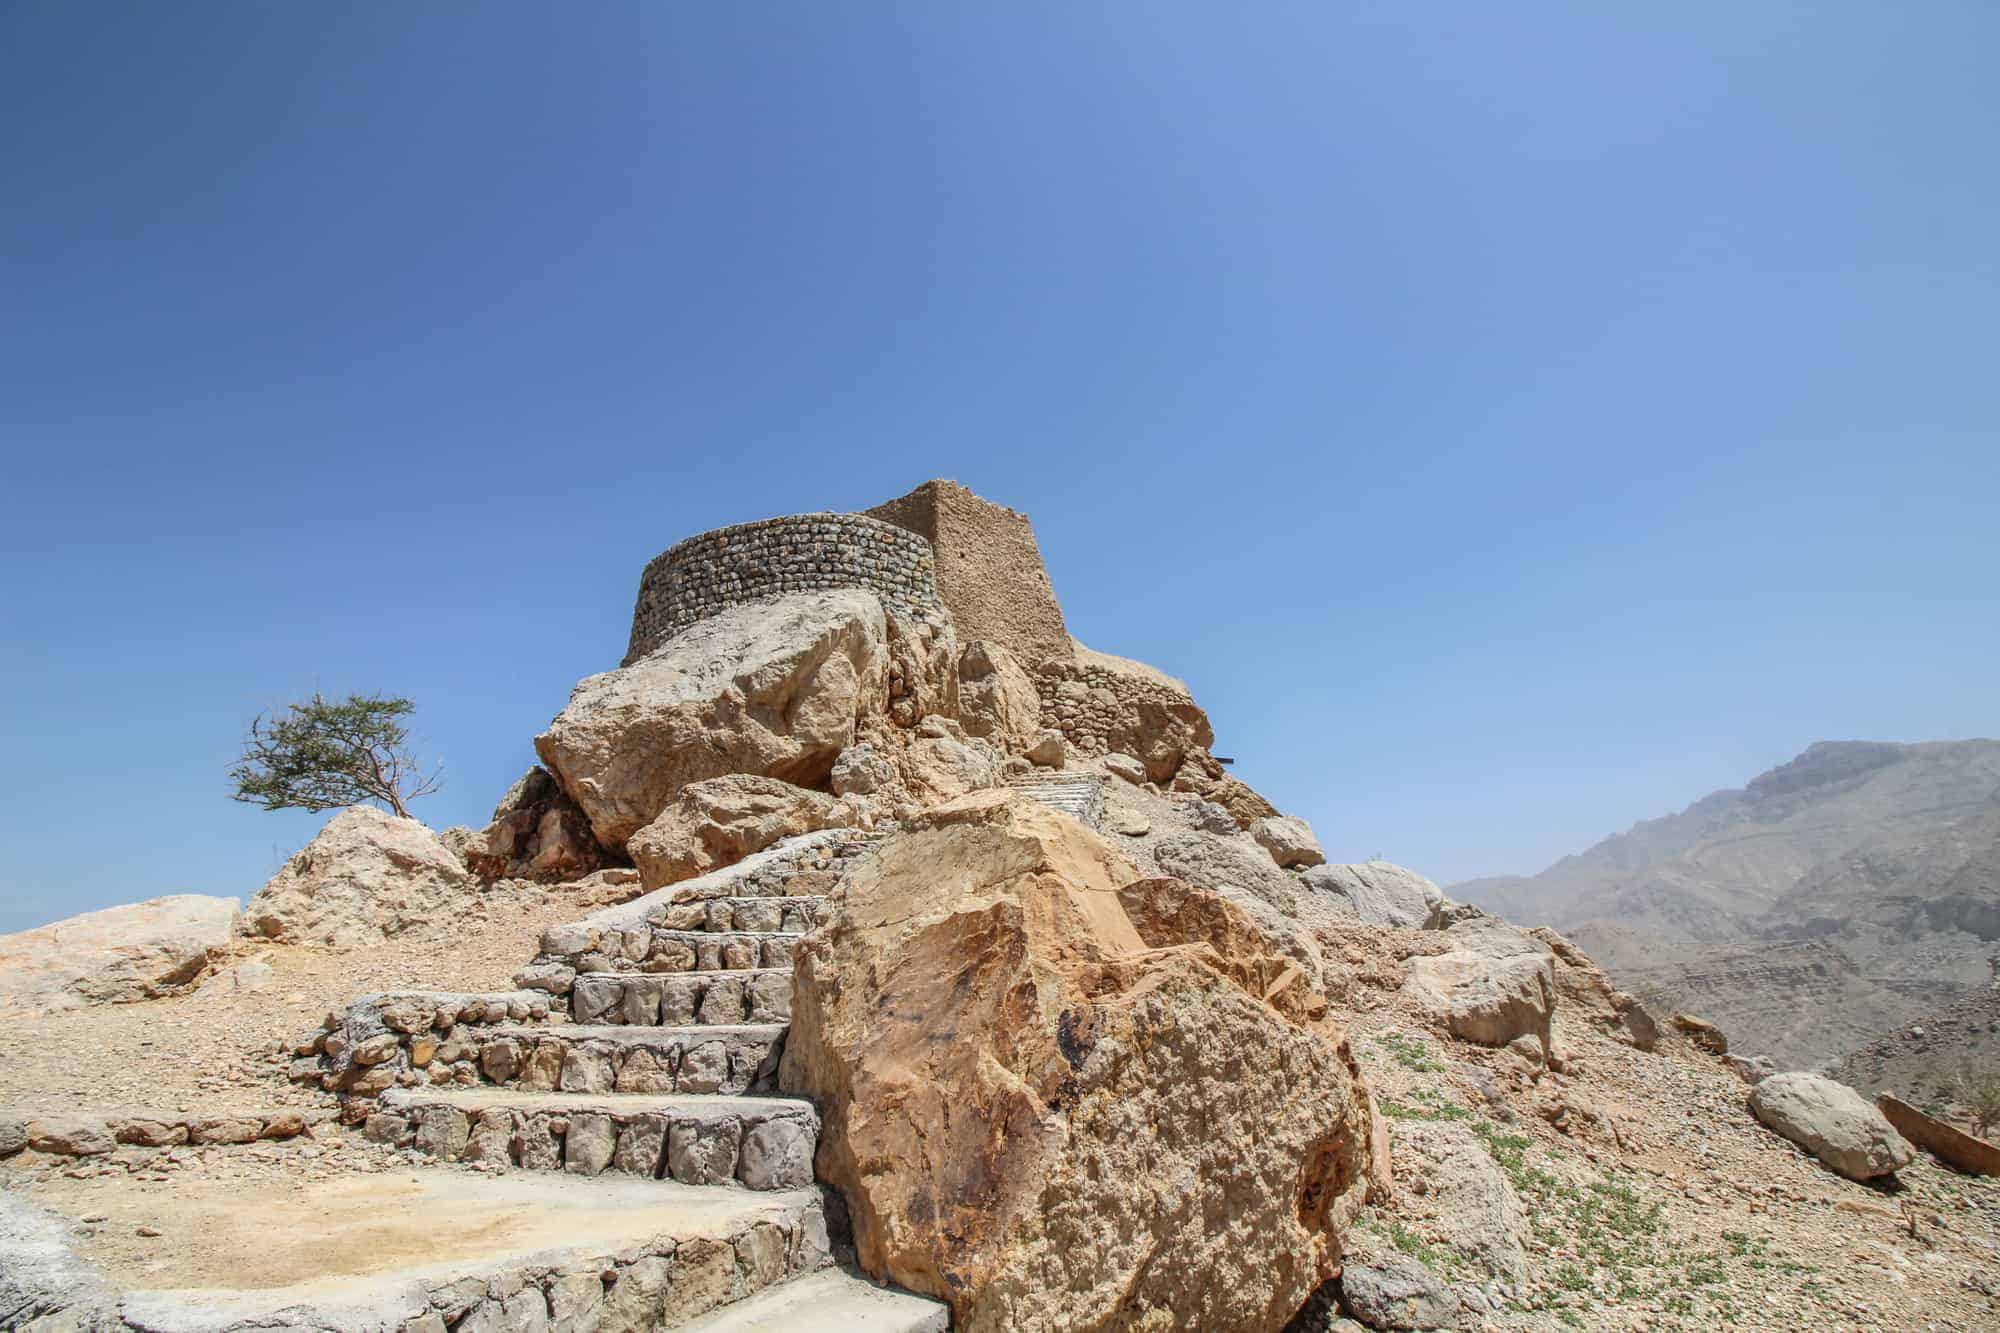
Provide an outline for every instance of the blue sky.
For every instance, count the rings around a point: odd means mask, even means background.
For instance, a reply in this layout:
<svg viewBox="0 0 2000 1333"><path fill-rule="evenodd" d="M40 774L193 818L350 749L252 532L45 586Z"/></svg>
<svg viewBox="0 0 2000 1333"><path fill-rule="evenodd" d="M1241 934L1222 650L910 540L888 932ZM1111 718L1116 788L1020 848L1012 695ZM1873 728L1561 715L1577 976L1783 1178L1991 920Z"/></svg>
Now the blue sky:
<svg viewBox="0 0 2000 1333"><path fill-rule="evenodd" d="M2000 509L2000 13L1989 4L1376 4L78 5L0 7L0 452L1 930L170 891L248 895L323 819L231 804L223 775L251 713L315 690L407 693L449 786L417 809L432 824L481 823L578 677L616 665L642 563L681 536L728 522L815 508L861 508L940 475L1031 513L1074 633L1188 678L1243 776L1314 825L1337 860L1384 854L1441 879L1528 869L1830 739L1995 735Z"/></svg>

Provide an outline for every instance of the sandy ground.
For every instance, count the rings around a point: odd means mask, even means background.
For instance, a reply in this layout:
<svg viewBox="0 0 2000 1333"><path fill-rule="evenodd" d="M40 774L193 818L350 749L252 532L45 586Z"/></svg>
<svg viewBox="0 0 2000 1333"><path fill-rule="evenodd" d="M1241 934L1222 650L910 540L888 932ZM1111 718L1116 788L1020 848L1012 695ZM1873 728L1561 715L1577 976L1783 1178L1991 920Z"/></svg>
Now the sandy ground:
<svg viewBox="0 0 2000 1333"><path fill-rule="evenodd" d="M573 898L569 890L504 880L447 922L347 952L243 941L215 974L190 994L128 1004L100 1006L11 1021L0 1029L0 1109L18 1112L95 1112L117 1108L154 1108L193 1112L330 1104L318 1090L291 1084L284 1077L292 1042L318 1029L324 1015L372 991L409 986L436 989L512 989L512 974L531 959L544 927L579 918L602 904ZM255 959L269 966L272 975L259 989L243 989L235 983L234 965Z"/></svg>

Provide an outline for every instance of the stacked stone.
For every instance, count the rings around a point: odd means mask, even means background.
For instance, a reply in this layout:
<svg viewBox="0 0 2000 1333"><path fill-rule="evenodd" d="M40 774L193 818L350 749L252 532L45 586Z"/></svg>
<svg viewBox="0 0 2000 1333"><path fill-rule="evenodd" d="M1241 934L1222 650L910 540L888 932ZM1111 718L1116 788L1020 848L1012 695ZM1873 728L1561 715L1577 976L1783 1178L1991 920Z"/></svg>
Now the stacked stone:
<svg viewBox="0 0 2000 1333"><path fill-rule="evenodd" d="M642 577L625 664L635 661L687 627L741 603L778 595L858 587L875 592L889 608L923 619L943 616L936 589L934 553L925 538L898 526L857 514L816 513L773 519L719 529L685 540L652 560Z"/></svg>
<svg viewBox="0 0 2000 1333"><path fill-rule="evenodd" d="M1034 678L1042 703L1043 725L1060 730L1068 743L1082 755L1100 755L1118 747L1112 738L1126 736L1137 726L1142 704L1151 703L1167 709L1190 706L1192 702L1184 692L1163 683L1072 661L1049 661Z"/></svg>

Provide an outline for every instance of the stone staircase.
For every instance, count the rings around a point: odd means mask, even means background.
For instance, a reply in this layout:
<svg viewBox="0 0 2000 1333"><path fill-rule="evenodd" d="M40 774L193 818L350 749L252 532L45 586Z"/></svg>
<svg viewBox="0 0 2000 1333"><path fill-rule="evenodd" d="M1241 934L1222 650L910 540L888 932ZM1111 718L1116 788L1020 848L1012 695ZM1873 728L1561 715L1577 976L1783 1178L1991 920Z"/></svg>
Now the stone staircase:
<svg viewBox="0 0 2000 1333"><path fill-rule="evenodd" d="M788 1239L751 1263L739 1254L726 1300L702 1306L698 1324L674 1316L671 1301L656 1327L916 1333L948 1327L945 1306L832 1269L813 1163L820 1123L812 1103L777 1092L776 1075L790 1016L792 945L824 916L842 864L867 850L881 835L831 829L788 841L736 865L544 932L541 953L520 976L522 991L477 997L414 992L368 997L321 1043L316 1070L326 1087L377 1091L366 1134L447 1161L480 1164L487 1170L658 1182L663 1191L692 1189L766 1198L780 1210L779 1232Z"/></svg>
<svg viewBox="0 0 2000 1333"><path fill-rule="evenodd" d="M1030 796L1044 805L1093 829L1101 829L1106 802L1103 778L1097 775L1038 769L1009 778L1009 786Z"/></svg>

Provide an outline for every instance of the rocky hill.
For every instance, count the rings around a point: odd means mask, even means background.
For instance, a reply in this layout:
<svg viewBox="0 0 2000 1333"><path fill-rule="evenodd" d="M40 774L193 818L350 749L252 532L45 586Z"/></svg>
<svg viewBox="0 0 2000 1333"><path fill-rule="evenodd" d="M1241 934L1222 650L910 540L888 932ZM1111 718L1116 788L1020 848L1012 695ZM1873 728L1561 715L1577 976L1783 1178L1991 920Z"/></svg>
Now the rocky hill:
<svg viewBox="0 0 2000 1333"><path fill-rule="evenodd" d="M1647 1329L1991 1326L2000 1314L2000 1151L1915 1108L1870 1102L1823 1077L1730 1063L1713 1028L1658 1017L1555 931L1517 929L1397 865L1329 865L1314 835L1213 758L1211 724L1179 680L1071 639L1024 518L941 481L866 514L799 514L690 538L647 565L622 665L582 681L533 744L541 762L503 795L486 828L445 830L359 808L338 814L211 939L145 952L135 973L117 939L159 939L153 911L51 929L0 958L77 946L75 964L40 969L0 1033L0 1328L168 1333L284 1328L336 1333L809 1333L1062 1333L1066 1330Z"/></svg>
<svg viewBox="0 0 2000 1333"><path fill-rule="evenodd" d="M1668 1007L1695 1009L1722 1024L1737 1045L1792 1065L1826 1061L1986 986L2000 941L2000 741L1905 744L1825 741L1738 789L1715 792L1673 816L1645 821L1533 876L1473 880L1453 886L1453 893L1515 919L1546 922L1570 933L1624 984Z"/></svg>

